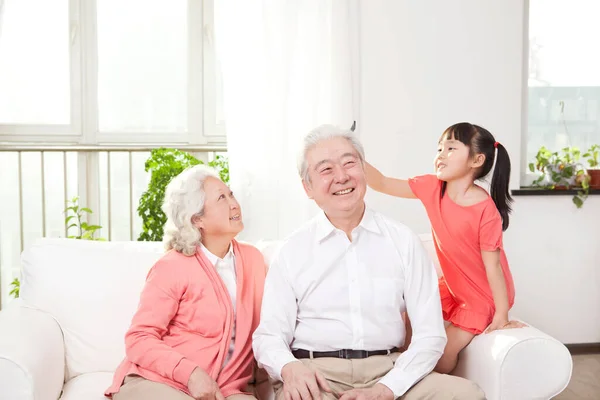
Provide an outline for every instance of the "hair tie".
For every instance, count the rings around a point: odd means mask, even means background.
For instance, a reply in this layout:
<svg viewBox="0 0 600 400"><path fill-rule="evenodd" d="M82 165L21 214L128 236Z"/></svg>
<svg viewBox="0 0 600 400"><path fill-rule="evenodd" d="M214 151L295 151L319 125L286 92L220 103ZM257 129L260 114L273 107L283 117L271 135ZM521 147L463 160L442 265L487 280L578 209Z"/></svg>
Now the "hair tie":
<svg viewBox="0 0 600 400"><path fill-rule="evenodd" d="M494 148L496 148L497 150L497 148L499 144L500 143L496 141L494 144Z"/></svg>

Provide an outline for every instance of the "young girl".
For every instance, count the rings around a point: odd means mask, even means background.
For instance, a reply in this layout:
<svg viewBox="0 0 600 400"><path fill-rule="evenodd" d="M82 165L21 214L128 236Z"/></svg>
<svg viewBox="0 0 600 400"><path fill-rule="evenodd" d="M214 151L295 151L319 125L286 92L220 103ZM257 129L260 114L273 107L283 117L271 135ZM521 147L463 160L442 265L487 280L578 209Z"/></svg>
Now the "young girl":
<svg viewBox="0 0 600 400"><path fill-rule="evenodd" d="M456 367L459 352L468 345L475 335L495 330L523 326L520 322L508 321L508 311L513 305L515 293L513 281L503 247L502 234L509 224L510 204L512 200L509 193L510 160L506 150L487 129L468 123L458 123L446 129L439 140L437 154L434 161L435 175L424 175L405 180L386 177L370 164L366 164L367 184L374 190L394 196L405 198L417 198L423 203L431 223L434 242L443 275L439 280L439 285L444 319L450 322L446 330L448 341L443 355L436 366L436 372L449 373ZM475 180L485 177L492 169L496 161L491 183L491 195L475 184Z"/></svg>

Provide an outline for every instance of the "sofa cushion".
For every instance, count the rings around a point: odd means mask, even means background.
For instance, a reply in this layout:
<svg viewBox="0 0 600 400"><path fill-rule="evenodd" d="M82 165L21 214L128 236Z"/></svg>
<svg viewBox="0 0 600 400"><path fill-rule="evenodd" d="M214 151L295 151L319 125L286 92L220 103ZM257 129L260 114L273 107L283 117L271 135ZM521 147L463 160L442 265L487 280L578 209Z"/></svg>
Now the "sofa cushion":
<svg viewBox="0 0 600 400"><path fill-rule="evenodd" d="M106 388L112 383L113 373L105 372L98 372L96 373L86 373L78 376L66 382L63 388L63 393L59 400L108 400L103 394Z"/></svg>
<svg viewBox="0 0 600 400"><path fill-rule="evenodd" d="M264 241L262 240L255 243L254 245L262 254L265 260L267 267L270 265L280 248L284 241L280 240L272 241Z"/></svg>
<svg viewBox="0 0 600 400"><path fill-rule="evenodd" d="M138 304L139 296L149 269L164 253L162 242L96 242L68 239L40 239L22 254L22 271L21 296L23 303L50 313L59 323L64 335L66 358L66 380L72 379L82 374L103 371L114 371L125 354L124 337ZM283 241L258 241L255 245L263 254L268 266L272 261ZM420 235L421 239L437 266L437 261L431 235Z"/></svg>
<svg viewBox="0 0 600 400"><path fill-rule="evenodd" d="M140 294L148 271L156 260L164 253L162 244L155 242L96 242L68 239L40 239L22 254L22 266L21 298L24 304L50 313L58 321L64 336L66 359L66 380L91 372L114 371L124 356L124 337L138 304Z"/></svg>
<svg viewBox="0 0 600 400"><path fill-rule="evenodd" d="M419 237L422 243L430 257L436 269L438 276L442 275L440 266L432 236L429 232L426 234L420 234Z"/></svg>

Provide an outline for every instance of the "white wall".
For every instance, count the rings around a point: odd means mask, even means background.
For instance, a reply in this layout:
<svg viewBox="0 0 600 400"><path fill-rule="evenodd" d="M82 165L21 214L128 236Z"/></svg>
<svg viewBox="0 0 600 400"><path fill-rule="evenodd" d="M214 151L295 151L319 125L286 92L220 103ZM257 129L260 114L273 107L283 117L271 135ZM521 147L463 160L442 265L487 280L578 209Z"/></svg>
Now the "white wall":
<svg viewBox="0 0 600 400"><path fill-rule="evenodd" d="M519 187L522 123L524 5L522 0L484 0L371 0L360 3L361 94L359 128L369 161L390 176L405 177L431 172L437 140L446 126L465 120L486 126L507 148L513 162L511 188ZM581 211L575 208L569 197L516 197L511 225L505 236L505 243L516 285L517 297L512 313L566 343L600 342L600 196L590 197ZM419 201L397 199L370 192L367 199L371 205L423 233L430 229L426 215Z"/></svg>

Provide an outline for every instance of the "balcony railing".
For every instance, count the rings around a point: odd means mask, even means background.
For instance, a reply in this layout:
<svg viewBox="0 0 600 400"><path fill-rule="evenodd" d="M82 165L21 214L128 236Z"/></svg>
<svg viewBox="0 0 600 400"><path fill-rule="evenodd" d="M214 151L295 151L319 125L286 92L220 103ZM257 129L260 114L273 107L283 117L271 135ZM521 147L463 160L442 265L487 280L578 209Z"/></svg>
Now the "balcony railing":
<svg viewBox="0 0 600 400"><path fill-rule="evenodd" d="M204 162L212 161L217 154L226 152L225 146L100 146L66 145L62 146L47 145L0 145L0 306L8 301L9 283L20 274L20 252L39 237L67 237L70 233L64 212L71 198L79 197L78 204L94 211L89 216L88 223L103 226L96 233L96 237L102 237L108 240L136 240L141 231L141 220L136 211L141 196L148 186L149 174L144 171L145 162L154 148L169 147L188 152Z"/></svg>

